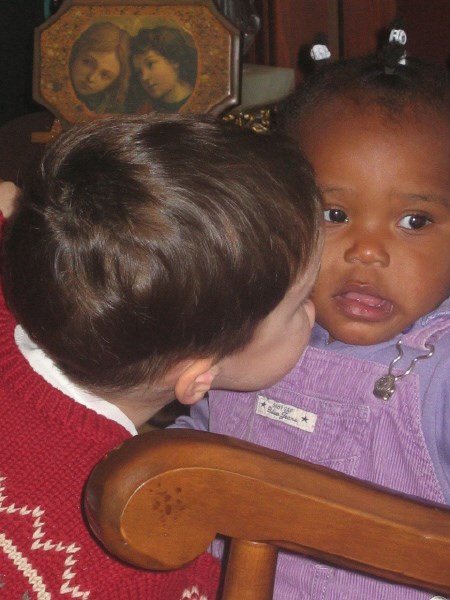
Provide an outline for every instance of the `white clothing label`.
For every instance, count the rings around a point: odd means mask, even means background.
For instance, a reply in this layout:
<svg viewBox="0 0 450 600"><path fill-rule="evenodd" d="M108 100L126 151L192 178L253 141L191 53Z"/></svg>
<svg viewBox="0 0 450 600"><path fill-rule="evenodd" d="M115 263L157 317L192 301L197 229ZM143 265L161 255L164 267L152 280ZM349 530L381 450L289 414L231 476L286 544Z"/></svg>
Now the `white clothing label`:
<svg viewBox="0 0 450 600"><path fill-rule="evenodd" d="M262 395L257 395L257 402L256 413L261 416L282 422L293 427L309 432L313 432L316 425L317 415L311 412L307 412L301 409L273 400Z"/></svg>

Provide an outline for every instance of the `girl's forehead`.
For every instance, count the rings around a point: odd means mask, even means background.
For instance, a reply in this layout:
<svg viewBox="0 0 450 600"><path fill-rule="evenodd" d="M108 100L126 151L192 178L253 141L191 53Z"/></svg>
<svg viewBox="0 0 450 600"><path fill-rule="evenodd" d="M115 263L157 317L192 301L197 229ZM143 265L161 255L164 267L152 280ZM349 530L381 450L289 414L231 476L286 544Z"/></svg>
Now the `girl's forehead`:
<svg viewBox="0 0 450 600"><path fill-rule="evenodd" d="M450 110L448 105L433 104L421 98L414 98L402 97L395 94L391 95L385 92L378 92L373 91L366 93L356 90L320 98L301 109L299 122L300 128L307 127L309 123L325 120L334 120L339 117L366 116L376 116L388 126L394 126L404 122L413 124L417 117L425 121L434 120L438 117L445 121L450 121Z"/></svg>
<svg viewBox="0 0 450 600"><path fill-rule="evenodd" d="M314 111L303 117L298 124L296 130L292 132L306 151L312 145L316 146L324 142L329 143L336 139L342 143L347 143L378 137L396 143L400 137L418 141L435 138L440 146L444 139L443 151L448 152L448 143L450 136L450 115L431 108L419 105L407 105L396 111L374 102L361 104L354 101L349 102L342 98L337 98L324 104L321 110Z"/></svg>
<svg viewBox="0 0 450 600"><path fill-rule="evenodd" d="M380 190L395 189L408 193L426 194L446 198L450 196L450 122L438 112L407 113L400 115L398 120L390 120L382 113L361 107L354 111L326 114L320 119L315 119L299 132L299 141L307 157L311 161L320 184L326 187L350 188L364 182L365 188L372 184Z"/></svg>

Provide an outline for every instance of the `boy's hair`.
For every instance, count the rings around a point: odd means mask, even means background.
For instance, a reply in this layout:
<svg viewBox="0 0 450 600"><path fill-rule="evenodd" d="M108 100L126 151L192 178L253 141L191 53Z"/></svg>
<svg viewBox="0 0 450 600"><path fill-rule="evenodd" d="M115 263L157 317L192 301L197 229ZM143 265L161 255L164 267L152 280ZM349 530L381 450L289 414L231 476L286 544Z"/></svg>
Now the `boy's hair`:
<svg viewBox="0 0 450 600"><path fill-rule="evenodd" d="M123 390L144 382L155 382L181 360L196 357L222 357L243 347L251 338L258 323L280 302L294 280L307 266L316 250L321 219L320 197L309 166L290 140L280 135L264 136L226 124L177 115L169 117L133 116L101 119L65 133L47 149L36 177L24 191L22 206L6 231L4 249L4 288L8 305L30 336L69 378L85 387Z"/></svg>
<svg viewBox="0 0 450 600"><path fill-rule="evenodd" d="M192 39L188 35L181 30L173 27L161 26L153 28L142 28L137 35L131 38L131 52L132 56L145 53L151 50L155 51L169 61L178 64L179 70L179 79L194 86L197 75L197 51Z"/></svg>
<svg viewBox="0 0 450 600"><path fill-rule="evenodd" d="M394 41L388 41L378 53L360 58L346 59L321 65L284 103L280 109L277 123L279 130L292 130L298 124L307 122L307 117L332 100L344 96L361 105L368 104L376 104L392 119L406 108L415 107L436 111L450 118L450 72L443 66L427 64L417 59L405 57L405 46Z"/></svg>

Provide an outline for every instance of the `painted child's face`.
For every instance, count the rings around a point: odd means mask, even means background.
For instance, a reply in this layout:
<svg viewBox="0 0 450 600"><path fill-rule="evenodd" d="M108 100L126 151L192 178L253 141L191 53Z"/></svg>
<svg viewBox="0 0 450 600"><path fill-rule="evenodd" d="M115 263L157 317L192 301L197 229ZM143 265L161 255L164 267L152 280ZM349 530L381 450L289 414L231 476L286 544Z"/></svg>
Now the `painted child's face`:
<svg viewBox="0 0 450 600"><path fill-rule="evenodd" d="M424 111L398 115L398 122L381 115L375 107L341 106L329 107L310 120L302 133L302 146L315 169L319 184L324 194L326 227L324 252L320 274L313 293L317 320L330 334L331 338L350 344L370 345L387 340L401 333L419 318L437 307L450 294L450 125L443 117Z"/></svg>
<svg viewBox="0 0 450 600"><path fill-rule="evenodd" d="M139 77L142 86L151 98L158 99L169 102L171 101L171 94L178 84L178 65L170 61L154 50L150 50L145 53L133 56L133 66Z"/></svg>
<svg viewBox="0 0 450 600"><path fill-rule="evenodd" d="M88 50L82 50L74 61L71 68L71 73L73 85L76 93L82 96L88 96L102 92L108 88L118 77L121 69L119 61L114 51L106 52L99 52Z"/></svg>
<svg viewBox="0 0 450 600"><path fill-rule="evenodd" d="M306 272L302 274L288 291L283 299L276 307L258 326L250 343L240 351L221 360L220 372L213 384L215 388L245 391L263 389L272 385L278 381L293 368L303 352L309 340L311 328L314 322L314 307L309 297L318 272L321 249L321 245Z"/></svg>

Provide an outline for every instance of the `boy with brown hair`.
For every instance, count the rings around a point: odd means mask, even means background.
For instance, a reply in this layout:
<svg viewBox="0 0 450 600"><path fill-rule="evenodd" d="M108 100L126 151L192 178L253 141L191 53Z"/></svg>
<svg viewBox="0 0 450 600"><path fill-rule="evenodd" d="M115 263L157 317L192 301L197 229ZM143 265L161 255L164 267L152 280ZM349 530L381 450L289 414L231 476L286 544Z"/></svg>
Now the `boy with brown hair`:
<svg viewBox="0 0 450 600"><path fill-rule="evenodd" d="M2 278L4 299L0 297L0 408L3 433L0 437L0 585L10 598L92 598L181 600L195 593L209 600L215 597L219 572L216 560L205 554L187 568L171 573L143 573L108 558L86 531L80 506L83 486L92 468L104 454L129 437L158 410L175 397L188 404L198 401L212 387L246 390L271 385L296 363L314 318L314 310L308 299L319 263L320 199L309 167L288 140L281 136L259 136L232 126L180 116L164 118L135 117L103 119L65 133L47 150L36 177L20 198L20 208L7 225L3 241Z"/></svg>

